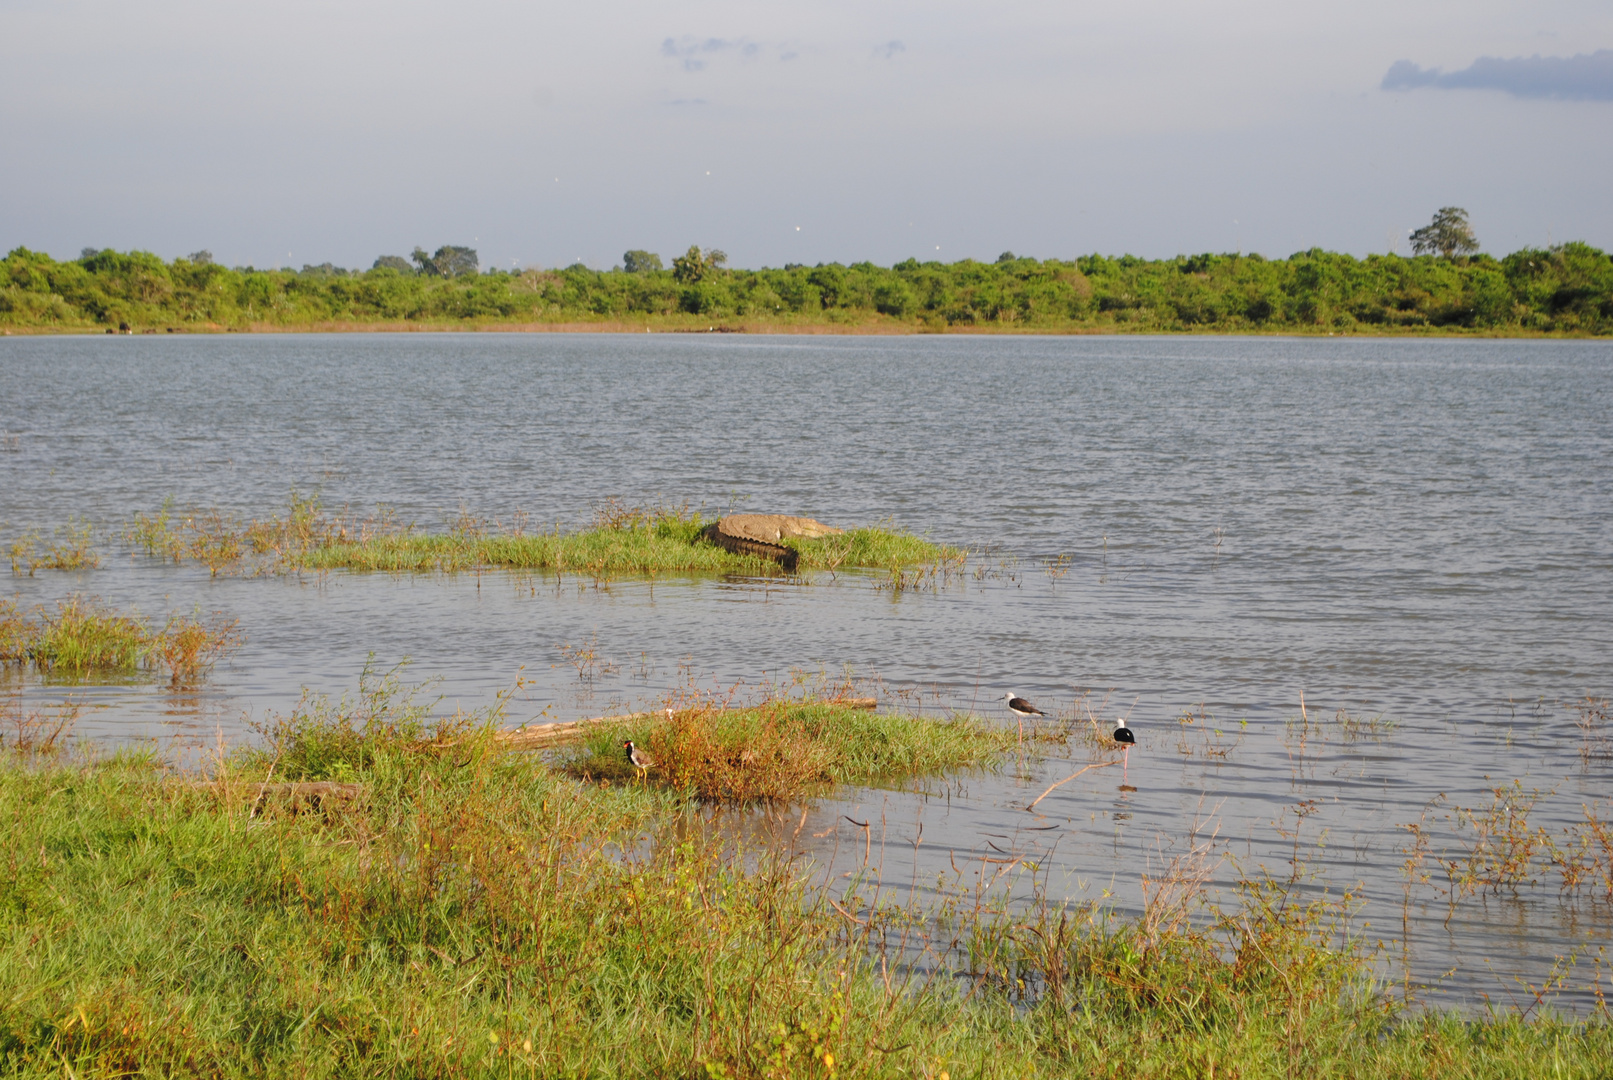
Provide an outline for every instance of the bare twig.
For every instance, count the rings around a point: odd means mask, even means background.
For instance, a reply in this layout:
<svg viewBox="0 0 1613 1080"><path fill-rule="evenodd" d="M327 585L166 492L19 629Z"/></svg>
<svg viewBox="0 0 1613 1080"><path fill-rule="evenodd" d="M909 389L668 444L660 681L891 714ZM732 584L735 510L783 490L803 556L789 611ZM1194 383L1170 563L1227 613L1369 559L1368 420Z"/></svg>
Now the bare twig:
<svg viewBox="0 0 1613 1080"><path fill-rule="evenodd" d="M1027 811L1031 810L1057 788L1075 779L1087 771L1098 768L1109 767L1117 763L1113 761L1099 763L1094 763L1086 766L1067 777L1051 785L1038 797L1025 807Z"/></svg>

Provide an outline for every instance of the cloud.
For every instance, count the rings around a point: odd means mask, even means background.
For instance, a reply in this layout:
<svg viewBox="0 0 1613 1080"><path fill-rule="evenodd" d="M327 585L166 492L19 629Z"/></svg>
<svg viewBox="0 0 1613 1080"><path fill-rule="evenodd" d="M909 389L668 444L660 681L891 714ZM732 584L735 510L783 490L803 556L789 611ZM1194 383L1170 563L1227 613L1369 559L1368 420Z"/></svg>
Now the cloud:
<svg viewBox="0 0 1613 1080"><path fill-rule="evenodd" d="M899 40L894 39L875 47L875 54L882 56L886 59L890 59L899 53L906 51L905 45Z"/></svg>
<svg viewBox="0 0 1613 1080"><path fill-rule="evenodd" d="M685 71L701 71L707 66L707 61L699 58L703 55L708 55L735 52L748 59L760 53L761 46L743 39L697 38L690 34L678 39L669 37L664 39L660 51L663 56L681 60Z"/></svg>
<svg viewBox="0 0 1613 1080"><path fill-rule="evenodd" d="M1502 90L1518 97L1581 100L1613 101L1613 50L1604 49L1594 53L1563 57L1521 57L1513 58L1481 57L1466 69L1448 73L1435 69L1424 69L1408 60L1399 60L1389 68L1381 84L1383 90L1399 90L1425 87Z"/></svg>

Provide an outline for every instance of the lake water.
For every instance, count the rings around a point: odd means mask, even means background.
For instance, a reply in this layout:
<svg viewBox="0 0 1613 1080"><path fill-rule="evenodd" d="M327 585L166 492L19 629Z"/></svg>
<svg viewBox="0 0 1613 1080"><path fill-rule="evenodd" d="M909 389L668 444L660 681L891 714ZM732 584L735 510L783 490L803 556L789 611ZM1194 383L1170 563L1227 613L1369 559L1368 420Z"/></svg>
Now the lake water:
<svg viewBox="0 0 1613 1080"><path fill-rule="evenodd" d="M483 707L522 677L511 720L571 719L650 705L685 685L754 697L769 685L853 676L891 707L970 709L1010 723L994 700L1009 688L1053 711L1129 715L1140 740L1126 769L1095 769L1024 811L1040 791L1092 759L1086 747L913 791L853 791L787 823L832 880L864 861L866 820L883 882L922 900L1007 864L984 859L1035 858L1053 894L1138 909L1140 877L1218 829L1217 887L1260 869L1288 878L1297 812L1305 888L1358 891L1361 935L1391 942L1444 1003L1526 1002L1560 957L1578 956L1558 1004L1585 1009L1613 929L1613 907L1594 889L1568 893L1538 852L1533 883L1449 901L1440 867L1473 844L1457 808L1485 808L1514 779L1535 802L1527 820L1562 845L1589 807L1608 817L1613 760L1583 750L1572 702L1613 691L1613 344L1588 342L1321 339L421 335L0 339L0 520L8 538L86 518L99 529L100 569L11 578L4 594L30 607L81 592L150 615L220 611L239 619L247 644L195 691L155 683L62 687L7 673L7 697L28 707L77 698L80 738L165 738L178 747L246 737L248 720L291 709L303 688L351 692L368 657L436 683L445 706ZM462 509L489 518L582 527L603 498L804 514L835 524L889 523L974 550L965 572L930 590L893 592L883 575L594 581L503 574L220 577L135 556L112 535L134 514L164 502L266 517L295 489L365 513L380 505L433 530ZM1431 838L1420 881L1407 890L1408 824L1422 821ZM1344 731L1338 710L1385 721L1376 731ZM1023 871L998 887L1028 889Z"/></svg>

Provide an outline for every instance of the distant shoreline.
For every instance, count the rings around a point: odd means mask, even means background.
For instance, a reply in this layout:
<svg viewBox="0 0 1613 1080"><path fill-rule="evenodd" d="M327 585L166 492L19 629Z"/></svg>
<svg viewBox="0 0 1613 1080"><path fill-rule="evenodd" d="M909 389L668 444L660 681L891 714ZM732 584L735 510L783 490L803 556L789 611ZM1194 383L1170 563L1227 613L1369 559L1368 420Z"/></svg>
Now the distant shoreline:
<svg viewBox="0 0 1613 1080"><path fill-rule="evenodd" d="M217 265L206 252L169 262L149 253L91 250L69 262L17 247L0 260L0 333L347 332L695 333L871 335L946 334L1169 334L1415 337L1613 337L1613 256L1579 242L1543 250L1524 249L1501 258L1374 255L1362 259L1315 249L1277 260L1250 254L1205 254L1157 260L1097 255L1043 261L1005 253L996 261L825 264L753 270L726 268L721 253L692 251L667 272L650 253L627 252L636 269L478 270L470 249L453 249L461 261L422 257L419 270L395 255L364 271L324 265L272 270Z"/></svg>
<svg viewBox="0 0 1613 1080"><path fill-rule="evenodd" d="M398 334L423 333L748 335L753 336L896 336L1143 337L1356 337L1382 339L1448 338L1489 339L1608 340L1612 335L1584 331L1551 331L1509 327L1416 327L1328 329L1290 326L1240 329L1131 327L1121 324L1068 326L955 325L942 328L897 325L888 320L863 323L806 323L734 321L703 325L614 321L520 322L441 322L328 320L304 325L261 323L232 327L216 326L132 327L130 331L111 333L99 326L11 326L0 328L0 336L31 337L268 334Z"/></svg>

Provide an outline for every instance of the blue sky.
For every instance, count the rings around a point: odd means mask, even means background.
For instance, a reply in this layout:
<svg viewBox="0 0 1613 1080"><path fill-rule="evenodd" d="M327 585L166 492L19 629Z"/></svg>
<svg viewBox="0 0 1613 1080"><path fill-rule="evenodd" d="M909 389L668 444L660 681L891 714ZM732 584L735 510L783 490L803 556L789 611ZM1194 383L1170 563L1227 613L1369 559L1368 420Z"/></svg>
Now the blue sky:
<svg viewBox="0 0 1613 1080"><path fill-rule="evenodd" d="M595 4L287 2L253 6L189 0L0 0L0 248L24 245L69 258L85 246L149 249L167 257L206 248L227 264L367 266L377 255L454 242L478 248L484 265L614 265L627 247L673 255L693 243L726 249L733 265L1036 255L1257 251L1278 257L1313 245L1356 253L1407 249L1405 235L1443 205L1463 205L1488 252L1576 239L1613 249L1613 53L1613 4L1572 0L1316 4L1142 0L1136 3L600 2Z"/></svg>

